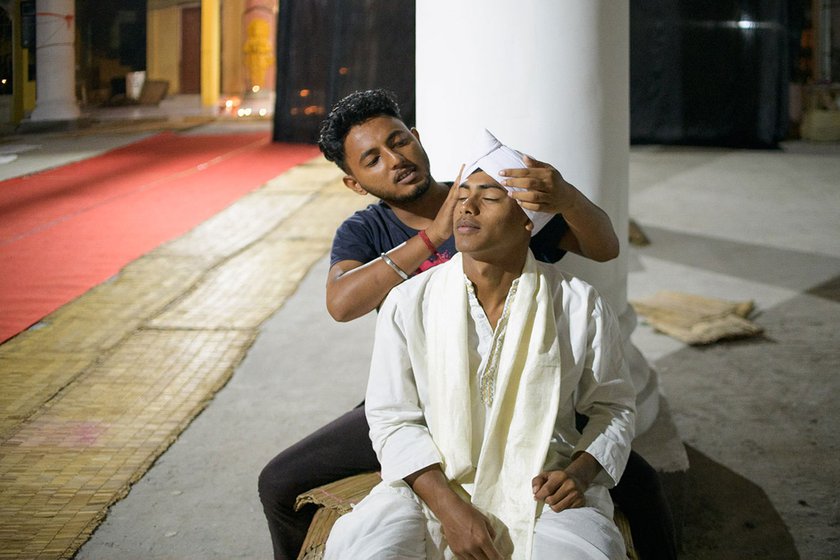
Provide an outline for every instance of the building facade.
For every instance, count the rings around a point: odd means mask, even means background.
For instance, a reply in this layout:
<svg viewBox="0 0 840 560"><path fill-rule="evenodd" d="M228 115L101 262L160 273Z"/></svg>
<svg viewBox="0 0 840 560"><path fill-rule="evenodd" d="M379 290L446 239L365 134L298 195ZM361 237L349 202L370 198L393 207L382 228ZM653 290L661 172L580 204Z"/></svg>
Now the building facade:
<svg viewBox="0 0 840 560"><path fill-rule="evenodd" d="M157 83L165 95L194 95L196 104L210 111L225 110L225 101L235 100L237 105L247 98L273 98L275 82L275 43L278 0L124 0L117 2L101 0L0 0L0 28L3 32L0 53L0 122L15 125L28 120L74 120L88 107L137 103L144 82Z"/></svg>

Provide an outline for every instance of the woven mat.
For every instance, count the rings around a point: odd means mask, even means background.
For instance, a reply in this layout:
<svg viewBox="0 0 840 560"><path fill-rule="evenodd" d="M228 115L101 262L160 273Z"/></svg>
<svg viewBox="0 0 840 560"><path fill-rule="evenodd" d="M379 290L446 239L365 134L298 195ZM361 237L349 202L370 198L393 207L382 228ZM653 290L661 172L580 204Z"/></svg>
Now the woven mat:
<svg viewBox="0 0 840 560"><path fill-rule="evenodd" d="M109 506L121 498L228 380L251 344L261 323L284 303L306 271L328 251L333 232L343 218L370 201L343 188L334 165L318 158L281 176L178 239L129 264L120 274L45 318L41 324L0 345L0 558L71 558L102 520Z"/></svg>
<svg viewBox="0 0 840 560"><path fill-rule="evenodd" d="M661 291L651 297L630 302L634 309L655 329L690 345L703 345L726 339L754 336L764 332L760 326L747 319L754 308L753 301L734 302L671 291Z"/></svg>

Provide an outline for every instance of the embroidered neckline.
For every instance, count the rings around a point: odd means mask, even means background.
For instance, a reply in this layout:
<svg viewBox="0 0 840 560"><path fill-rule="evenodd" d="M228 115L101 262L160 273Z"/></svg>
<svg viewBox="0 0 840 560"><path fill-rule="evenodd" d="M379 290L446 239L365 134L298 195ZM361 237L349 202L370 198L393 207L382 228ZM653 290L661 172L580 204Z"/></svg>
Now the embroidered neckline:
<svg viewBox="0 0 840 560"><path fill-rule="evenodd" d="M518 276L512 283L506 298L502 314L494 330L490 351L484 368L479 375L479 390L482 402L488 407L492 406L494 398L496 381L502 348L504 343L511 306L516 294L519 281ZM464 275L465 282L469 295L477 300L473 283Z"/></svg>

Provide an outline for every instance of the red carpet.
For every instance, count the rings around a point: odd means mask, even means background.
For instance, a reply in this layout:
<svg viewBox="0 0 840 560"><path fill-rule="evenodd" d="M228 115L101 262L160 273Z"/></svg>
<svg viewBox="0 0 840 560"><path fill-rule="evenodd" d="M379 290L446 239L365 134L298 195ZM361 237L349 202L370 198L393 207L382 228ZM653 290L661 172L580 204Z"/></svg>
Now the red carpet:
<svg viewBox="0 0 840 560"><path fill-rule="evenodd" d="M316 146L271 143L268 133L192 136L164 133L96 157L33 175L0 182L0 343L34 324L54 310L116 274L125 265L163 243L181 235L280 173L319 154Z"/></svg>

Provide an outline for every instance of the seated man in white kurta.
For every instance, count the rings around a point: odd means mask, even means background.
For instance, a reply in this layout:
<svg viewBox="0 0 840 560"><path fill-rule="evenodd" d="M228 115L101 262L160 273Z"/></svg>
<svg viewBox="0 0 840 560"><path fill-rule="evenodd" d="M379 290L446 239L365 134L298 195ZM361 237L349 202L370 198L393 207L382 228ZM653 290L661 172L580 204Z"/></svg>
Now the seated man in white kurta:
<svg viewBox="0 0 840 560"><path fill-rule="evenodd" d="M540 216L526 214L486 169L494 164L481 158L467 169L468 179L460 185L455 220L456 255L451 261L413 278L392 290L379 311L366 403L371 438L382 467L382 483L335 525L326 546L326 558L339 560L439 558L533 559L624 558L624 542L615 524L608 488L617 482L626 463L634 430L634 391L621 351L620 331L612 313L592 287L534 259L527 245ZM589 418L582 432L576 430L575 411Z"/></svg>

